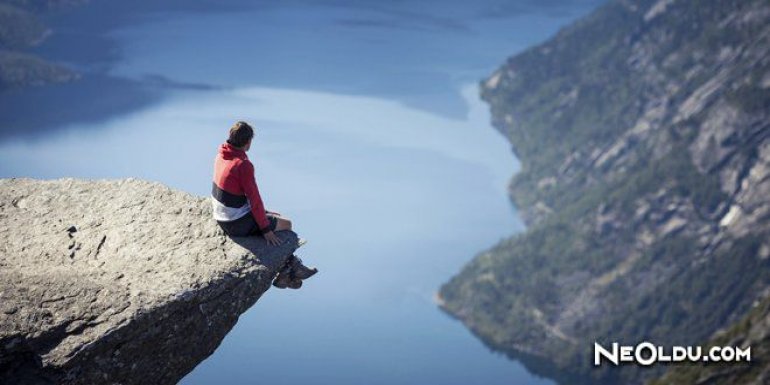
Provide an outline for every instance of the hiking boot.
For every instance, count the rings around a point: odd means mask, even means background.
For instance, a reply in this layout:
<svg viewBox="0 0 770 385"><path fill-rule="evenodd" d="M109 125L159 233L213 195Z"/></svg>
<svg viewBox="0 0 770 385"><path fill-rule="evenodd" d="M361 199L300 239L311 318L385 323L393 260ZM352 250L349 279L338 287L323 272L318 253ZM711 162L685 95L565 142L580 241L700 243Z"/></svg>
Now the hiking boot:
<svg viewBox="0 0 770 385"><path fill-rule="evenodd" d="M298 289L302 287L302 280L298 278L293 278L288 274L280 274L273 282L273 286L282 289L288 288L293 289Z"/></svg>
<svg viewBox="0 0 770 385"><path fill-rule="evenodd" d="M292 255L289 260L288 264L291 269L291 273L293 277L302 280L310 278L318 272L318 268L312 268L308 267L303 264L301 259L294 255Z"/></svg>
<svg viewBox="0 0 770 385"><path fill-rule="evenodd" d="M291 269L287 263L281 270L276 277L273 282L273 286L282 289L289 287L292 283L293 279Z"/></svg>
<svg viewBox="0 0 770 385"><path fill-rule="evenodd" d="M289 283L288 287L292 289L298 289L302 287L303 283L301 279L295 278L289 282Z"/></svg>

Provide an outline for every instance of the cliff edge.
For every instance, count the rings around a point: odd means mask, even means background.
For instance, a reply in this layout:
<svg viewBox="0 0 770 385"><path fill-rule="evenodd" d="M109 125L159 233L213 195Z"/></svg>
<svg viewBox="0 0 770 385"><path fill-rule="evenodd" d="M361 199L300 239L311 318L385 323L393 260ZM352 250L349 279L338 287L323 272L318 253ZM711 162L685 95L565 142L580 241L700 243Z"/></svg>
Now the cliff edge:
<svg viewBox="0 0 770 385"><path fill-rule="evenodd" d="M158 183L131 179L91 181L68 179L42 181L29 179L0 179L0 383L61 384L137 384L141 383L174 384L213 352L238 319L269 287L278 267L297 248L297 236L290 231L277 233L284 243L277 247L270 247L259 237L227 238L212 219L209 200L173 190Z"/></svg>

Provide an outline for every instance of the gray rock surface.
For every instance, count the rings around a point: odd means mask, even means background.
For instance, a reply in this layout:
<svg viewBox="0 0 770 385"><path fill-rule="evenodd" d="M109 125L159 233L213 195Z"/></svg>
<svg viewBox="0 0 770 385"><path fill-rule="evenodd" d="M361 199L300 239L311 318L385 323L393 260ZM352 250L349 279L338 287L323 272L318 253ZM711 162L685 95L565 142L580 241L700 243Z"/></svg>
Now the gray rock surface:
<svg viewBox="0 0 770 385"><path fill-rule="evenodd" d="M71 179L52 180L0 179L0 383L127 384L151 383L168 384L175 383L213 352L238 319L269 287L278 267L297 247L297 235L288 231L277 233L285 242L279 247L268 247L261 237L227 238L211 218L209 198L196 197L155 183L133 179L88 181Z"/></svg>

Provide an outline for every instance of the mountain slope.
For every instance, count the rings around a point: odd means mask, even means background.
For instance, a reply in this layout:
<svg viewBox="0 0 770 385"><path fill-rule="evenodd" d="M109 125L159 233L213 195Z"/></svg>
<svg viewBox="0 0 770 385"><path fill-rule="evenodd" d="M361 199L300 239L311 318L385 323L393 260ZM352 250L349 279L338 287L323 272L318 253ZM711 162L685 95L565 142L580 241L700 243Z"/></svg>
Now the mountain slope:
<svg viewBox="0 0 770 385"><path fill-rule="evenodd" d="M49 62L33 54L27 52L44 41L51 31L42 24L38 17L49 9L70 6L84 2L84 0L0 0L0 91L27 86L34 86L52 83L68 82L77 79L78 75L71 70L59 64Z"/></svg>
<svg viewBox="0 0 770 385"><path fill-rule="evenodd" d="M733 385L737 384L750 385L760 385L770 383L770 327L770 298L767 298L754 308L746 317L712 339L706 346L738 346L744 349L751 347L751 362L743 363L700 364L696 365L679 366L670 370L661 378L650 383L650 385Z"/></svg>
<svg viewBox="0 0 770 385"><path fill-rule="evenodd" d="M482 84L482 96L491 106L494 126L509 138L523 166L510 184L510 195L529 226L528 232L511 237L478 256L440 290L443 309L457 317L492 348L542 358L559 368L589 381L639 383L663 370L660 366L652 369L593 367L593 342L635 344L645 339L664 346L703 343L719 329L741 318L757 299L765 297L770 287L770 222L770 56L770 3L763 1L613 1L546 42L510 59Z"/></svg>

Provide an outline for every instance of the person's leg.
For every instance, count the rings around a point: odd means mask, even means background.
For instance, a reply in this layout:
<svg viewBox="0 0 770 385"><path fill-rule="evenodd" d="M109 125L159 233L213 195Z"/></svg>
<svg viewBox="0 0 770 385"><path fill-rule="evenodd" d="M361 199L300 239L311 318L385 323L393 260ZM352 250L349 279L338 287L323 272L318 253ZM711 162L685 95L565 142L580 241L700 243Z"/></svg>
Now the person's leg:
<svg viewBox="0 0 770 385"><path fill-rule="evenodd" d="M224 231L227 236L234 237L247 236L254 233L256 231L258 231L258 227L251 213L247 213L247 214L233 221L225 222L217 222Z"/></svg>
<svg viewBox="0 0 770 385"><path fill-rule="evenodd" d="M275 229L276 231L287 230L291 230L292 228L292 222L288 219L277 217L276 218L277 221Z"/></svg>
<svg viewBox="0 0 770 385"><path fill-rule="evenodd" d="M309 278L318 272L318 269L304 266L299 258L292 254L286 262L284 267L275 279L273 285L279 288L284 288L288 287L294 289L299 289L302 285L302 280ZM292 230L292 222L288 219L279 216L273 213L269 213L268 217L271 221L271 227L276 231L287 230ZM273 220L276 225L272 226Z"/></svg>

